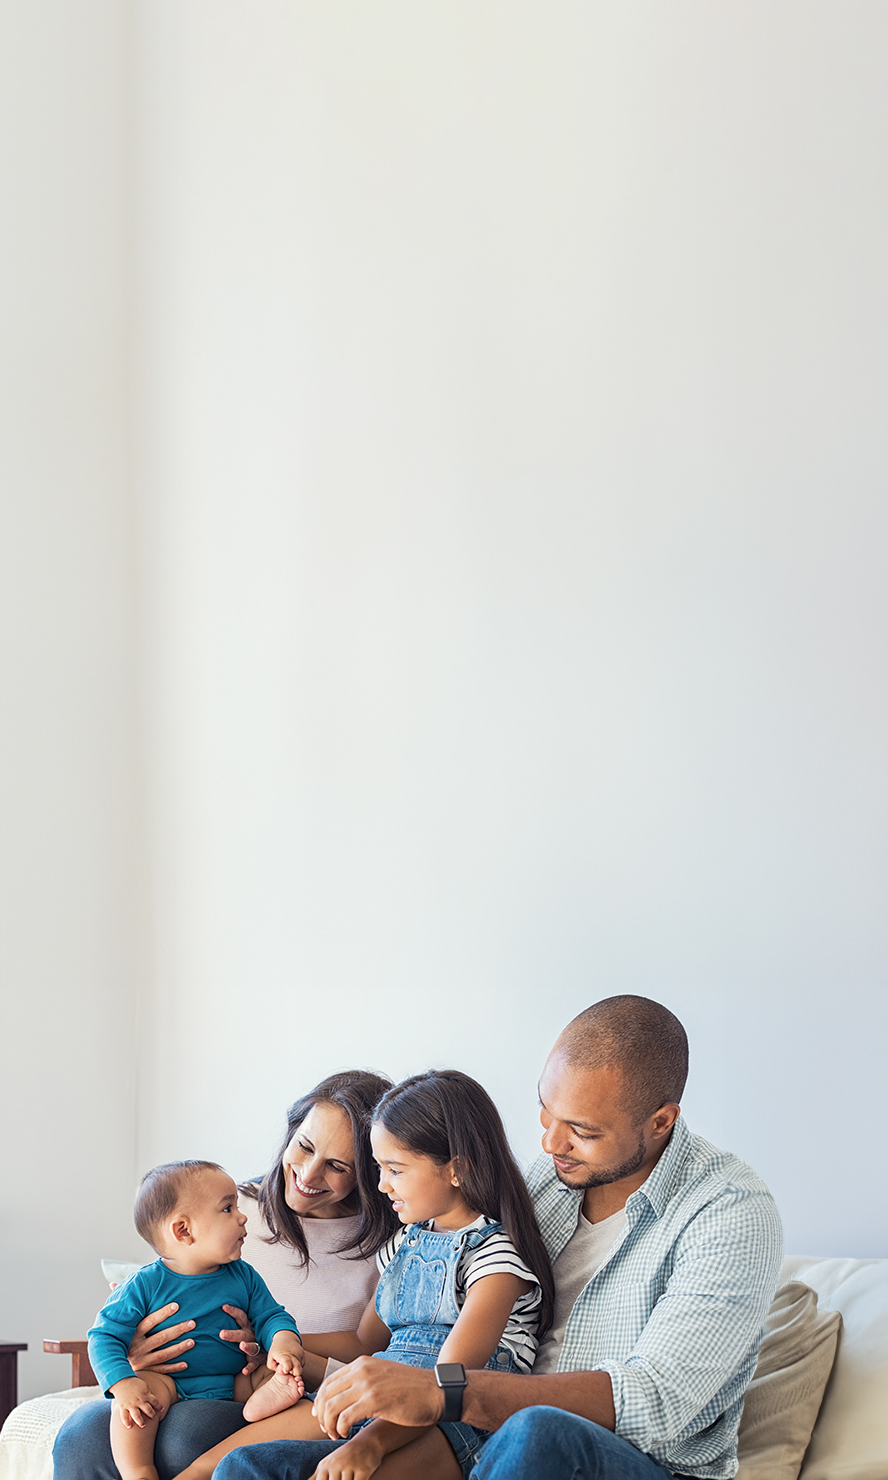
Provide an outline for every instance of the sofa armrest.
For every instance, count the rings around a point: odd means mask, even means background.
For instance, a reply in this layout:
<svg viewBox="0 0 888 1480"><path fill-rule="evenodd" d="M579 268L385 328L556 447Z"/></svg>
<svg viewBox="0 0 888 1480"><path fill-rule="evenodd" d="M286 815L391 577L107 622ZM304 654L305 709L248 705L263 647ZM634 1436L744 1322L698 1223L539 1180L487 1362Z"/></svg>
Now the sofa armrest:
<svg viewBox="0 0 888 1480"><path fill-rule="evenodd" d="M44 1339L43 1348L45 1352L64 1354L70 1354L72 1359L72 1388L97 1385L97 1379L89 1363L86 1340L70 1340Z"/></svg>

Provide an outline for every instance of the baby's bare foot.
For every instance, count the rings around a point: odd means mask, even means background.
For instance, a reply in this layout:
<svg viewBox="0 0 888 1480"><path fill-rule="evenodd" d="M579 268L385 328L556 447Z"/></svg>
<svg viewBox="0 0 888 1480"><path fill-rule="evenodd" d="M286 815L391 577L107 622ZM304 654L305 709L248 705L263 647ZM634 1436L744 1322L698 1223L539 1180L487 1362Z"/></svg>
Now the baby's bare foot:
<svg viewBox="0 0 888 1480"><path fill-rule="evenodd" d="M272 1377L253 1392L244 1407L244 1418L250 1423L273 1415L295 1405L304 1394L305 1388L301 1377L276 1372Z"/></svg>

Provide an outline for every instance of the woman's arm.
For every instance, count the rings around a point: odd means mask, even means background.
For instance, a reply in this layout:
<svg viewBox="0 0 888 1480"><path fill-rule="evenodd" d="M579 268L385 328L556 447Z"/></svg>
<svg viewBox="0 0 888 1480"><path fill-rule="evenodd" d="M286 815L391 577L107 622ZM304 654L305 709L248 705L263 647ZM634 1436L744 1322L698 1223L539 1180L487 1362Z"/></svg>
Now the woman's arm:
<svg viewBox="0 0 888 1480"><path fill-rule="evenodd" d="M303 1344L307 1352L326 1358L331 1357L347 1364L362 1355L370 1355L387 1347L391 1339L391 1333L375 1311L375 1294L365 1308L356 1332L352 1331L317 1333L308 1334L303 1337Z"/></svg>

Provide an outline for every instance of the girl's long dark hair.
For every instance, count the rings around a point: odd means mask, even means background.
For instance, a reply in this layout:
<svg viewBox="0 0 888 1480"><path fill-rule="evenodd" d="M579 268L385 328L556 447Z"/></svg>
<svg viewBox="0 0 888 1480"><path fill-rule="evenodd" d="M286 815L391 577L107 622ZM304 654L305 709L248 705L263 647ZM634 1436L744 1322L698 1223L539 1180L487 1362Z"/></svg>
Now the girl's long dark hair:
<svg viewBox="0 0 888 1480"><path fill-rule="evenodd" d="M321 1102L336 1105L348 1117L353 1133L356 1182L355 1190L359 1220L357 1227L343 1243L339 1251L357 1258L373 1256L399 1224L389 1201L378 1189L378 1173L370 1148L369 1129L374 1106L391 1086L389 1078L367 1071L353 1070L331 1075L291 1105L287 1113L287 1131L274 1165L260 1181L242 1184L240 1191L256 1199L269 1232L268 1243L284 1243L294 1249L301 1265L307 1266L310 1256L301 1218L288 1207L285 1198L284 1154L294 1135L312 1108Z"/></svg>
<svg viewBox="0 0 888 1480"><path fill-rule="evenodd" d="M384 1093L376 1107L372 1118L410 1149L442 1165L456 1159L460 1189L470 1207L501 1223L516 1249L541 1284L540 1337L550 1327L554 1311L554 1283L550 1261L540 1233L527 1187L511 1150L498 1110L482 1086L459 1070L441 1070L414 1076Z"/></svg>

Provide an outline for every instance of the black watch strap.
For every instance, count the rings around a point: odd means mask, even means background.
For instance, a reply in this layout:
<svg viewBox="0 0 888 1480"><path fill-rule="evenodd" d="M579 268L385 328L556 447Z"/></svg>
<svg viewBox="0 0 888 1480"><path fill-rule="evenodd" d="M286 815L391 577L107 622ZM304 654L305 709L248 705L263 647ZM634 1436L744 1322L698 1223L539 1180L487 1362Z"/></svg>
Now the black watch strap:
<svg viewBox="0 0 888 1480"><path fill-rule="evenodd" d="M464 1392L467 1382L464 1366L459 1363L437 1363L434 1369L436 1381L444 1394L444 1409L441 1421L453 1422L461 1420Z"/></svg>

